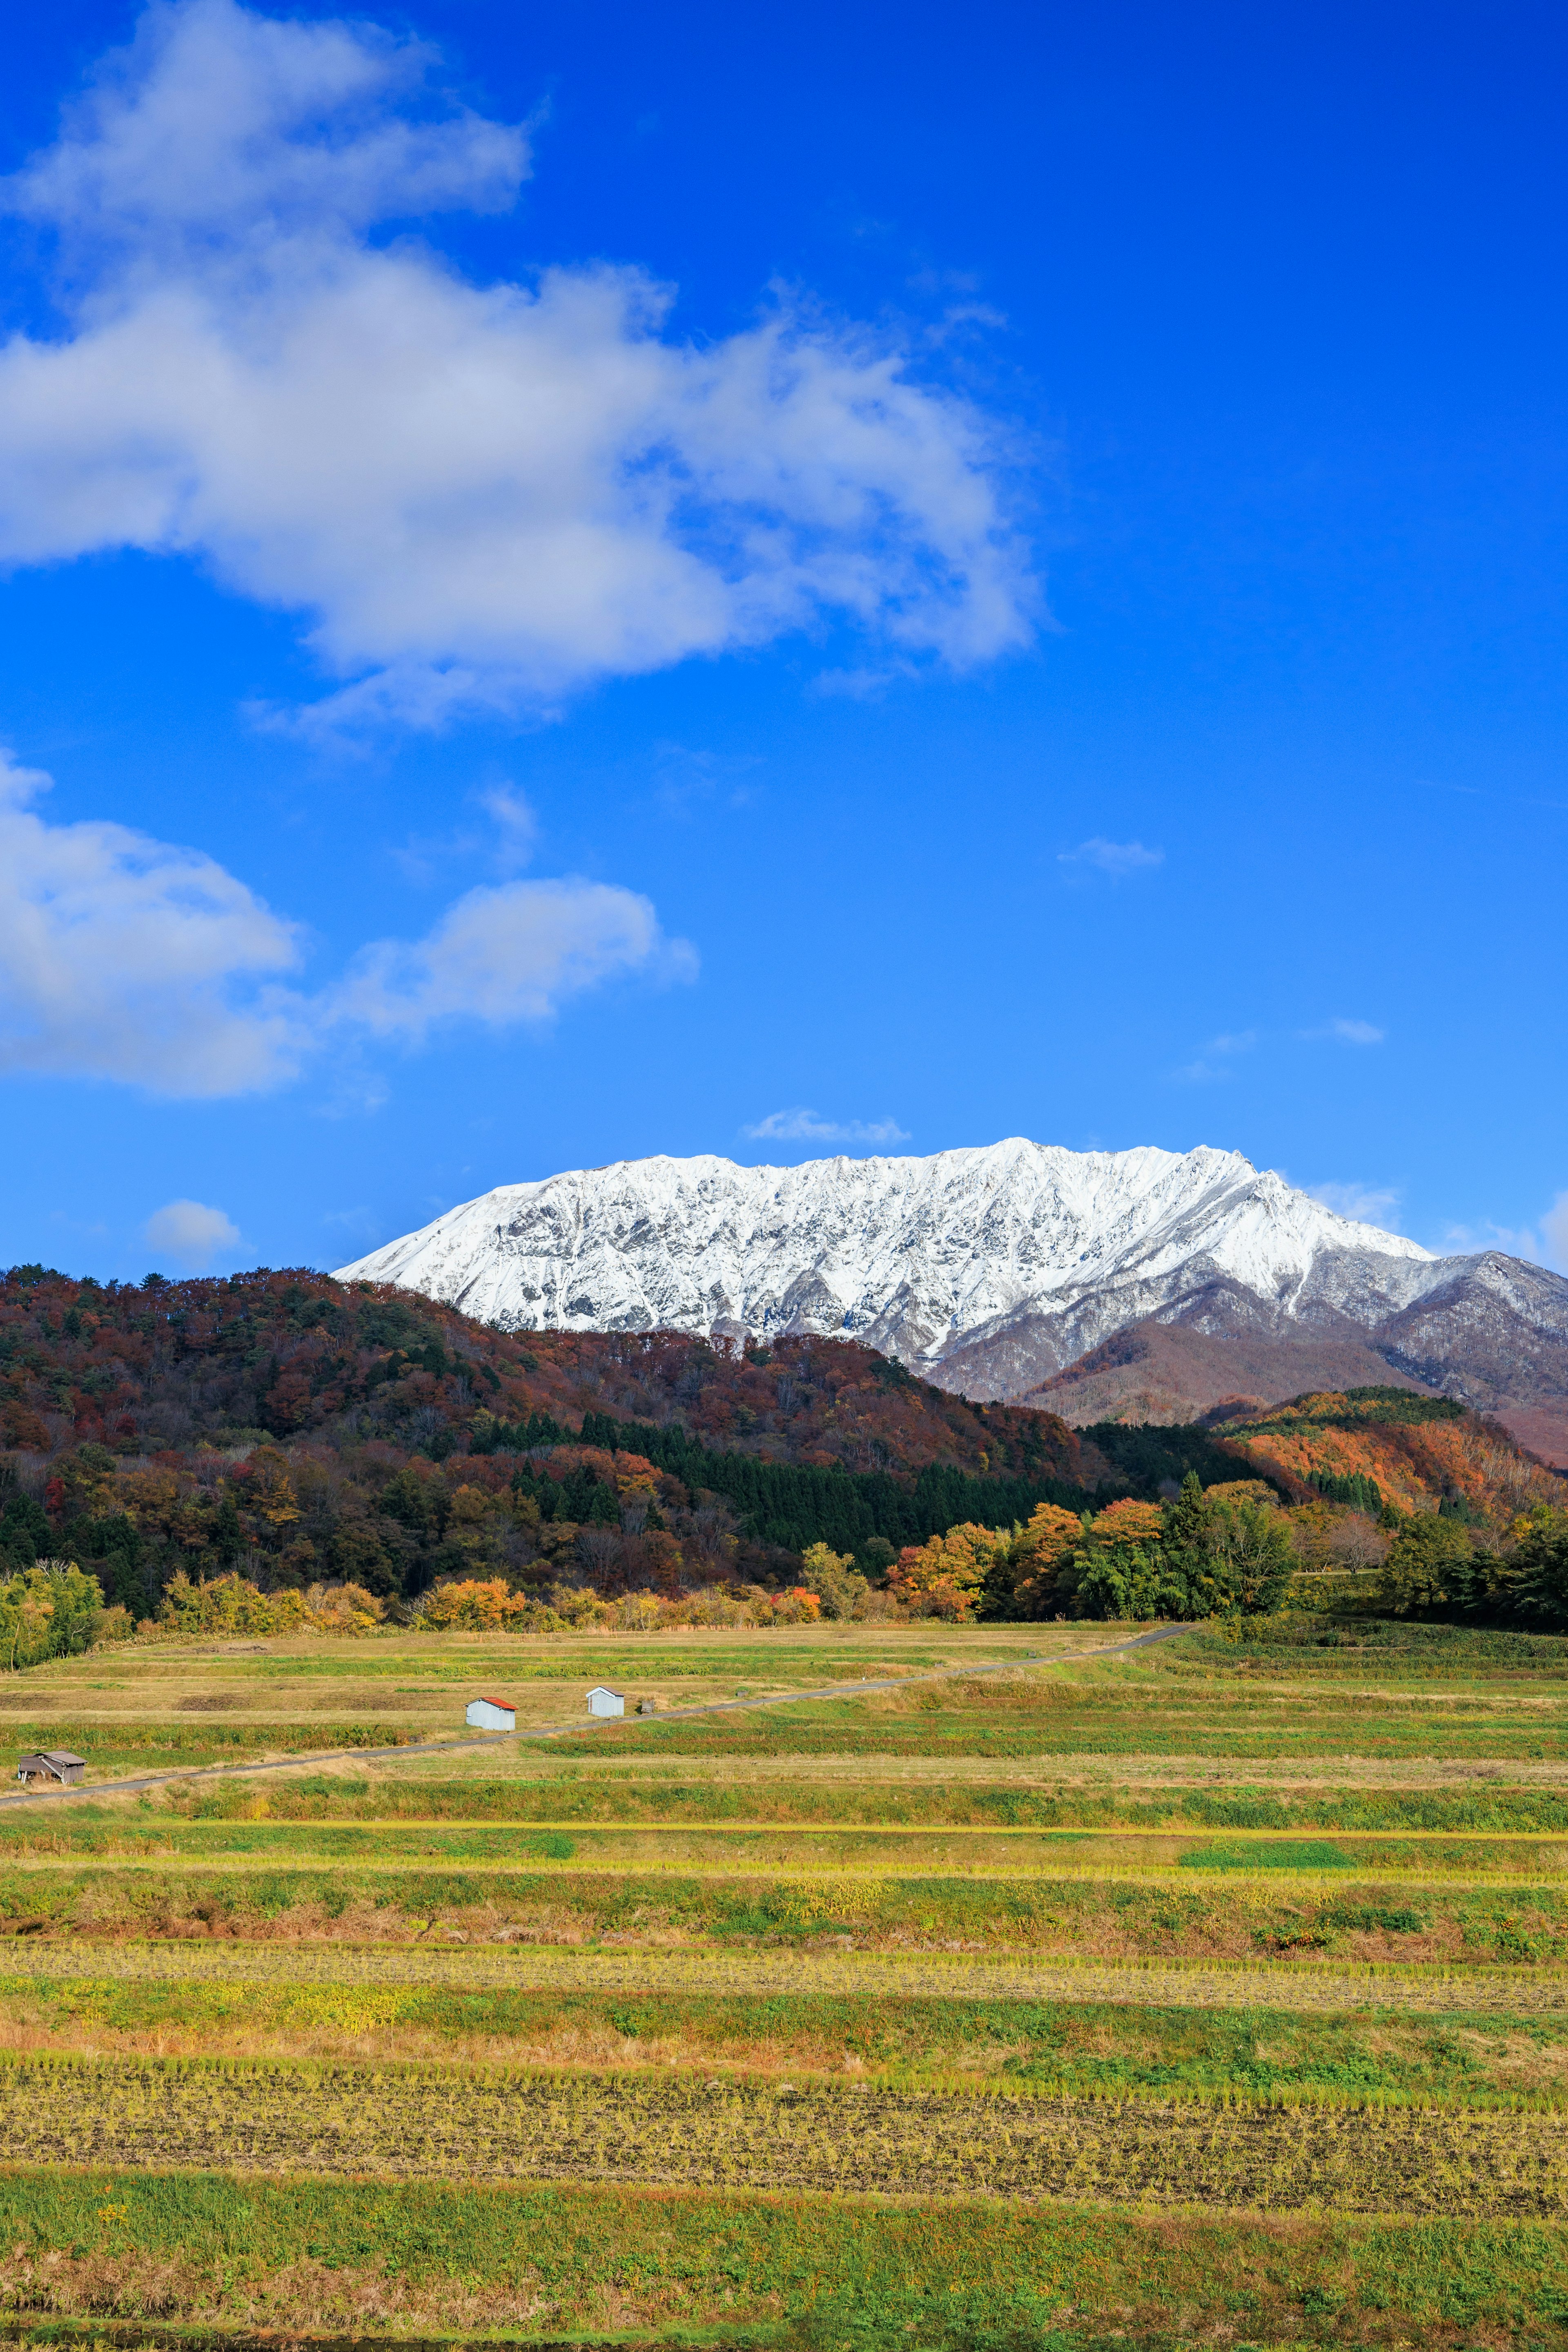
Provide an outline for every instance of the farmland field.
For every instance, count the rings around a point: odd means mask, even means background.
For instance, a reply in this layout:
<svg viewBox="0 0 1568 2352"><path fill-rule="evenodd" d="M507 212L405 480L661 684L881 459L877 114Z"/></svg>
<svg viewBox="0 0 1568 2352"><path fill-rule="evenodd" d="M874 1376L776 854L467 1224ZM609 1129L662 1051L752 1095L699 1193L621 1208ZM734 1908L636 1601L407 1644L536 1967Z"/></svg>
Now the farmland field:
<svg viewBox="0 0 1568 2352"><path fill-rule="evenodd" d="M1518 2346L1568 2347L1568 1641L1363 1623L1353 1636L1298 1616L1233 1641L1198 1629L1137 1649L1138 1627L887 1625L588 1637L415 1635L134 1645L4 1678L0 1707L16 1748L70 1746L89 1759L79 1794L0 1805L0 2300L11 2336L153 2345L282 2336L782 2347ZM516 1699L521 1736L475 1737L462 1710L481 1691ZM657 1709L590 1727L583 1694L602 1680Z"/></svg>

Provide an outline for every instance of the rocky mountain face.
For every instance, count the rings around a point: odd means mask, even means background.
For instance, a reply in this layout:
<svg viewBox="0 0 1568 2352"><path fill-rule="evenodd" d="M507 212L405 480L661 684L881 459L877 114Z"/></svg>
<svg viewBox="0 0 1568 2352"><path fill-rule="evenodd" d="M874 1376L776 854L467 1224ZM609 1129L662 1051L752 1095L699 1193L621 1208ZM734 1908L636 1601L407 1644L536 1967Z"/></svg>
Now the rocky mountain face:
<svg viewBox="0 0 1568 2352"><path fill-rule="evenodd" d="M720 1158L650 1159L500 1188L339 1271L423 1292L504 1329L679 1330L738 1338L815 1334L860 1339L959 1394L1040 1404L1075 1422L1126 1416L1190 1420L1226 1394L1270 1401L1319 1385L1332 1363L1446 1393L1498 1413L1530 1412L1537 1441L1560 1421L1568 1441L1568 1280L1497 1253L1439 1259L1407 1239L1343 1218L1237 1154L1210 1150L1081 1154L1017 1139L920 1159L834 1159L789 1169L742 1167ZM1059 1380L1130 1331L1184 1334L1184 1370L1157 1417L1133 1405L1148 1384L1130 1360L1127 1383Z"/></svg>
<svg viewBox="0 0 1568 2352"><path fill-rule="evenodd" d="M1247 1411L1298 1393L1399 1385L1423 1395L1427 1386L1393 1370L1363 1334L1352 1340L1262 1336L1215 1337L1183 1323L1149 1318L1129 1326L1029 1391L1025 1402L1057 1413L1077 1428L1112 1419L1166 1425L1203 1422L1216 1425Z"/></svg>

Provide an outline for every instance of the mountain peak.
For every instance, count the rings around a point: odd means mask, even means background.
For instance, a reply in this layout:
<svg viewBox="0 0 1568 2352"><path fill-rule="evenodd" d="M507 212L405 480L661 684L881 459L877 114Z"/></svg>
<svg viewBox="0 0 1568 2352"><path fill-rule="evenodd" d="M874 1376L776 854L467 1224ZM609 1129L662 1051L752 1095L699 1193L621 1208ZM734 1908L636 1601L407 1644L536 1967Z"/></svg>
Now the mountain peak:
<svg viewBox="0 0 1568 2352"><path fill-rule="evenodd" d="M743 1165L712 1155L645 1158L498 1188L339 1271L418 1290L507 1328L674 1329L759 1337L807 1332L862 1339L942 1381L948 1358L1028 1322L1053 1327L1035 1348L1027 1387L1121 1326L1173 1306L1199 1280L1227 1280L1279 1313L1395 1311L1419 1294L1431 1255L1412 1241L1345 1218L1237 1154L1203 1145L1183 1155L1151 1146L1082 1153L1016 1137L921 1157L837 1158L785 1167Z"/></svg>

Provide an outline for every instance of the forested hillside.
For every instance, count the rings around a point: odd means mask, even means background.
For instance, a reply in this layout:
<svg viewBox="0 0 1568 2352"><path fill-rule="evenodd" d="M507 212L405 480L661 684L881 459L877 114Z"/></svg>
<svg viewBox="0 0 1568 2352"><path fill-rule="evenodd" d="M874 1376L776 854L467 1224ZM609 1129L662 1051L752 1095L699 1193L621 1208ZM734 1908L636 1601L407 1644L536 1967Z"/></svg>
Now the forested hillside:
<svg viewBox="0 0 1568 2352"><path fill-rule="evenodd" d="M577 1424L587 1411L685 1430L705 1444L821 1468L914 1471L937 1463L977 1474L1085 1479L1085 1454L1078 1436L1051 1413L976 1405L913 1379L900 1365L853 1342L805 1338L733 1351L684 1333L503 1334L426 1298L364 1282L345 1286L312 1271L262 1271L222 1279L101 1286L23 1266L0 1279L0 1434L8 1447L46 1454L86 1438L122 1454L269 1437L282 1443L327 1430L392 1441L439 1459L542 1415Z"/></svg>
<svg viewBox="0 0 1568 2352"><path fill-rule="evenodd" d="M1393 1387L1370 1386L1300 1395L1264 1414L1226 1423L1217 1434L1294 1501L1316 1495L1374 1514L1387 1507L1405 1513L1438 1513L1499 1528L1536 1506L1560 1507L1565 1492L1563 1477L1524 1454L1504 1429L1447 1398L1426 1396Z"/></svg>
<svg viewBox="0 0 1568 2352"><path fill-rule="evenodd" d="M878 1567L896 1550L970 1517L1010 1524L1045 1499L1075 1508L1130 1490L1101 1455L1051 1414L966 1404L855 1343L804 1339L741 1351L682 1335L502 1335L439 1305L364 1282L345 1286L312 1272L262 1272L224 1279L98 1286L34 1267L14 1268L0 1285L0 1548L13 1563L68 1555L94 1567L109 1601L147 1614L179 1570L198 1579L237 1569L269 1588L348 1580L385 1600L413 1596L446 1576L502 1576L520 1591L573 1584L608 1592L732 1577L775 1587L798 1574L800 1550L822 1539Z"/></svg>
<svg viewBox="0 0 1568 2352"><path fill-rule="evenodd" d="M1258 1500L1286 1506L1297 1550L1381 1555L1378 1515L1437 1515L1501 1532L1520 1512L1561 1499L1562 1481L1520 1455L1504 1434L1446 1401L1376 1389L1307 1397L1235 1428L1069 1428L1048 1413L966 1403L857 1343L805 1338L743 1349L679 1334L502 1334L418 1297L304 1272L262 1272L221 1280L105 1286L23 1266L0 1280L0 1567L74 1559L135 1619L156 1613L166 1592L236 1572L267 1593L329 1587L396 1609L443 1583L483 1584L578 1614L598 1598L731 1588L776 1595L798 1586L808 1549L826 1545L813 1576L858 1574L907 1604L1044 1614L1198 1608L1219 1553L1171 1514L1184 1478L1220 1496L1240 1476L1260 1481L1226 1541L1280 1548L1255 1512Z"/></svg>

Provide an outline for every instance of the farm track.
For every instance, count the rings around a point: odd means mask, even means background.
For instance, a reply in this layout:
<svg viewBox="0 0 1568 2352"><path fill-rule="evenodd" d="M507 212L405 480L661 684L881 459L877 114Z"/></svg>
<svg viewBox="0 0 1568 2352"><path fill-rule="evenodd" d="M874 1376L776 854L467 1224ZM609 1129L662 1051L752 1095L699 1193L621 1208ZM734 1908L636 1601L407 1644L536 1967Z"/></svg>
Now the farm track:
<svg viewBox="0 0 1568 2352"><path fill-rule="evenodd" d="M1568 1780L1568 1759L1523 1757L1371 1756L1343 1752L1295 1755L1227 1750L1223 1756L1100 1749L1042 1749L1032 1755L920 1754L898 1751L663 1755L642 1748L593 1756L564 1756L545 1747L518 1752L515 1767L496 1777L526 1784L542 1777L568 1787L647 1787L668 1780L720 1781L730 1787L792 1781L917 1788L934 1782L1005 1784L1010 1790L1074 1795L1143 1790L1163 1797L1173 1790L1232 1790L1238 1780L1282 1792L1373 1789L1554 1789ZM285 1764L307 1768L370 1766L378 1777L422 1786L445 1754L468 1751L454 1768L455 1778L476 1779L488 1769L478 1751L488 1748L505 1765L510 1735L494 1734L479 1741L406 1745L384 1752L357 1748L274 1755L219 1768L233 1780ZM86 1781L74 1794L106 1801L136 1792L121 1780ZM42 1733L36 1716L14 1720L18 1742ZM209 1767L169 1767L168 1778L190 1780ZM73 1707L70 1721L80 1727L89 1718ZM148 1710L147 1721L165 1721L164 1714Z"/></svg>
<svg viewBox="0 0 1568 2352"><path fill-rule="evenodd" d="M519 1727L515 1731L482 1735L476 1738L406 1743L382 1748L351 1748L295 1755L252 1763L173 1769L111 1781L0 1796L0 1807L16 1807L140 1790L174 1781L232 1777L246 1771L271 1771L338 1761L404 1760L421 1755L478 1750L512 1740L551 1739L611 1728L619 1718L577 1719L569 1724ZM1191 1630L1179 1622L1092 1650L1046 1657L969 1661L909 1675L838 1681L820 1687L790 1690L662 1709L658 1720L671 1722L815 1701L839 1699L975 1676L1094 1662L1169 1642Z"/></svg>
<svg viewBox="0 0 1568 2352"><path fill-rule="evenodd" d="M463 1696L509 1686L505 1647L443 1652L441 1693L371 1692L361 1652L317 1646L335 1712L240 1652L155 1695L129 1656L59 1669L59 1711L11 1719L19 1744L91 1749L107 1779L0 1815L0 2174L16 2313L210 2317L276 2327L275 2345L412 2334L725 2343L928 2345L1062 2343L1063 2352L1167 2352L1173 2342L1568 2348L1568 1643L1507 1643L1395 1629L1391 1649L1339 1672L1261 1638L1079 1659L953 1658L965 1641L795 1658L780 1645L712 1645L713 1681L665 1688L652 1644L595 1651L583 1675L658 1698L658 1719L586 1727L564 1683L512 1694L540 1720L517 1738L459 1731ZM167 1730L116 1732L88 1701L112 1672ZM481 2272L510 2302L464 2303Z"/></svg>
<svg viewBox="0 0 1568 2352"><path fill-rule="evenodd" d="M1546 2114L1444 2114L1414 2109L1267 2107L900 2090L880 2084L782 2086L647 2074L549 2075L428 2068L35 2060L0 2065L0 2126L9 2162L42 2166L196 2167L262 2173L879 2191L892 2194L1093 2200L1147 2206L1369 2212L1560 2221L1568 2213L1568 2121Z"/></svg>
<svg viewBox="0 0 1568 2352"><path fill-rule="evenodd" d="M516 1943L500 1948L179 1941L106 1943L26 1940L0 1949L0 1986L70 1982L187 1983L265 1989L285 1985L420 1987L463 1991L563 1991L1073 2002L1191 2009L1256 2007L1276 2011L1523 2017L1568 2013L1568 1972L1485 1967L1467 1971L1391 1965L1149 1963L1057 1960L1036 1964L964 1955L582 1948Z"/></svg>

